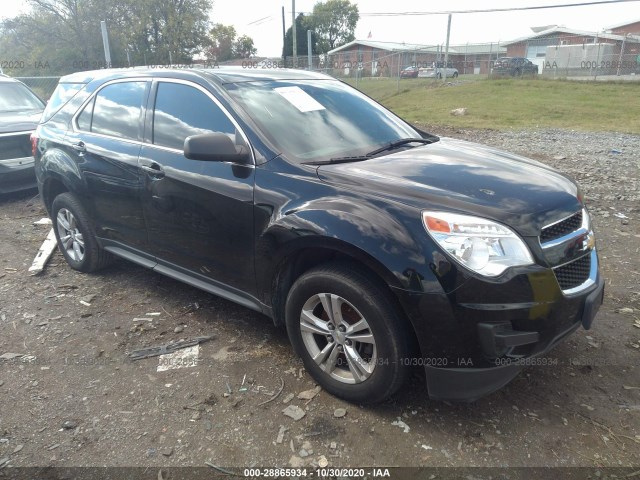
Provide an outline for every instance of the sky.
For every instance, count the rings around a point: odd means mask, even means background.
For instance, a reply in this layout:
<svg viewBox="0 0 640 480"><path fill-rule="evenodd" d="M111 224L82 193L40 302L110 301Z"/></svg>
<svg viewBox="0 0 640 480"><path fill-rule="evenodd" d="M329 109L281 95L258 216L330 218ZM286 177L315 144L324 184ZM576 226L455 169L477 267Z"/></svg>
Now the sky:
<svg viewBox="0 0 640 480"><path fill-rule="evenodd" d="M450 41L451 45L471 43L506 41L529 35L533 26L558 25L580 30L600 31L609 26L640 19L640 1L617 4L512 12L461 14L453 14ZM369 13L388 12L392 13L497 8L508 8L569 3L578 3L579 0L486 0L482 2L475 0L450 0L446 2L426 2L422 0L371 0L361 1L351 0L358 5L361 16L355 33L356 39L367 39L371 33L371 40L431 45L444 44L446 39L447 15L375 17L365 15ZM253 38L259 56L280 56L282 49L282 7L285 6L285 28L290 28L292 21L292 0L255 0L242 9L238 0L214 0L214 6L210 14L211 22L233 25L239 35L245 34ZM11 17L25 9L24 0L0 0L0 18ZM296 0L296 12L311 12L317 0Z"/></svg>

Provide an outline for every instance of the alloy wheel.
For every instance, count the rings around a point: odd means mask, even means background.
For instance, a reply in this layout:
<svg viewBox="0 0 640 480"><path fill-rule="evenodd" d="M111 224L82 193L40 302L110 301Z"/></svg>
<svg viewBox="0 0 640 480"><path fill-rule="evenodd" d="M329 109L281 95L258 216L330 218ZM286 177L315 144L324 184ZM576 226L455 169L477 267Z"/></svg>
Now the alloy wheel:
<svg viewBox="0 0 640 480"><path fill-rule="evenodd" d="M60 242L62 247L68 256L73 260L79 262L83 260L85 253L85 245L83 236L78 227L76 219L70 210L62 207L58 212L56 221Z"/></svg>
<svg viewBox="0 0 640 480"><path fill-rule="evenodd" d="M376 342L368 322L352 304L338 295L326 293L319 293L308 299L303 306L300 317L300 329L303 342L310 356L323 371L334 379L347 384L355 384L363 382L371 376L375 368L377 360Z"/></svg>

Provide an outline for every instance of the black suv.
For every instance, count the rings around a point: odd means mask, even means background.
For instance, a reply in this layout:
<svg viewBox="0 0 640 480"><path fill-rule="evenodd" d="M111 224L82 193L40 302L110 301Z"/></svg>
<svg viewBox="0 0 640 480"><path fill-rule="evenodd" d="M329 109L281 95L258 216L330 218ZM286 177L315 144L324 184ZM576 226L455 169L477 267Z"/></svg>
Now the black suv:
<svg viewBox="0 0 640 480"><path fill-rule="evenodd" d="M53 222L61 251L72 268L88 273L107 265L116 255L265 314L286 329L308 372L329 392L355 402L377 402L395 393L414 364L425 368L429 396L444 399L475 399L507 384L527 362L536 359L581 325L588 329L602 300L603 289L590 221L578 185L558 172L535 161L476 144L435 136L418 130L348 85L321 74L291 70L251 70L227 68L203 70L136 70L85 72L61 78L56 103L51 101L35 134L36 171L41 196Z"/></svg>
<svg viewBox="0 0 640 480"><path fill-rule="evenodd" d="M26 189L35 189L36 181L30 136L35 129L45 106L44 102L22 82L4 75L0 74L0 195Z"/></svg>
<svg viewBox="0 0 640 480"><path fill-rule="evenodd" d="M514 77L529 76L536 76L538 73L538 66L534 64L526 58L520 57L504 57L497 60L493 64L491 71L492 75L497 77L502 76L510 76Z"/></svg>

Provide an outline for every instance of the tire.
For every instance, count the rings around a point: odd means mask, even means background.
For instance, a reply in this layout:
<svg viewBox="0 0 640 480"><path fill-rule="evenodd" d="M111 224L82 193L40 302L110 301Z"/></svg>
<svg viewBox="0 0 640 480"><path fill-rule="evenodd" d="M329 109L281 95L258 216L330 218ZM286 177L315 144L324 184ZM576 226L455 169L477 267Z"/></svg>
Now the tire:
<svg viewBox="0 0 640 480"><path fill-rule="evenodd" d="M68 264L74 269L85 273L94 272L107 266L113 261L113 257L107 252L100 248L96 238L93 225L84 209L76 197L70 193L64 193L57 196L52 203L52 216L53 226L59 248Z"/></svg>
<svg viewBox="0 0 640 480"><path fill-rule="evenodd" d="M453 74L453 78L457 78L458 76L458 72L454 72Z"/></svg>
<svg viewBox="0 0 640 480"><path fill-rule="evenodd" d="M293 285L288 294L285 314L288 335L296 353L300 356L307 371L323 389L336 396L351 402L362 403L377 403L390 397L404 384L409 371L406 360L409 353L408 332L408 323L393 304L390 293L355 265L330 263L313 269L302 275ZM339 307L339 318L333 313L329 315L324 305L335 312L335 306Z"/></svg>

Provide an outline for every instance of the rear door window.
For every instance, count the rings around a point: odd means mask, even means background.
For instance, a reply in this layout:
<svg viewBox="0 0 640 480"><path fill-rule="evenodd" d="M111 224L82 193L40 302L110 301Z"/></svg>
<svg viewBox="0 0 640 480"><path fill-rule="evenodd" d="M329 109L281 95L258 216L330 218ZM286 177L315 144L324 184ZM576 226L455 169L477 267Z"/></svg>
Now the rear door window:
<svg viewBox="0 0 640 480"><path fill-rule="evenodd" d="M142 107L144 102L147 82L143 81L134 81L130 82L120 82L108 85L100 90L93 100L86 105L77 122L78 128L100 134L134 140L141 140L141 123Z"/></svg>

